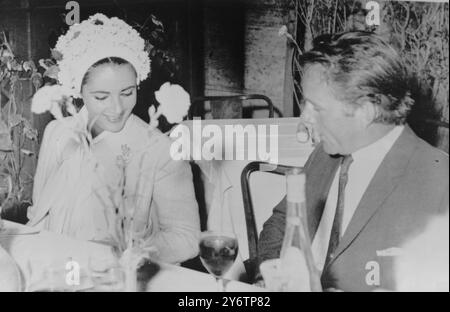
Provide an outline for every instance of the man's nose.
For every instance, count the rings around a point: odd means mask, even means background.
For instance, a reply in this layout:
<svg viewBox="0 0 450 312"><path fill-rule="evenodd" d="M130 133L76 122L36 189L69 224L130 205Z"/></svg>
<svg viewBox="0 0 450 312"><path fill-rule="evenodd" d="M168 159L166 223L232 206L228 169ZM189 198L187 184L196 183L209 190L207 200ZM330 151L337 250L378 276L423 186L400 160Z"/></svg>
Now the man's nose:
<svg viewBox="0 0 450 312"><path fill-rule="evenodd" d="M314 111L310 104L306 104L308 105L305 105L303 112L301 113L301 117L304 122L312 124L314 123Z"/></svg>

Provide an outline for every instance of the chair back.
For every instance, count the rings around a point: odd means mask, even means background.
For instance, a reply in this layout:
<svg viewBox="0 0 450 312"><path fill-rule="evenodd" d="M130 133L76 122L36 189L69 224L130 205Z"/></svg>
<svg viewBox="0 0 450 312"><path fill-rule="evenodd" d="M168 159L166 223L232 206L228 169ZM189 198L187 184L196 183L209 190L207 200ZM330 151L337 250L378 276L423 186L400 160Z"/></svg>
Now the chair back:
<svg viewBox="0 0 450 312"><path fill-rule="evenodd" d="M259 231L257 225L257 219L255 215L255 212L250 185L250 176L256 172L262 172L277 175L284 175L291 170L298 167L283 165L277 165L259 161L255 161L247 164L244 168L241 174L241 185L247 232L247 234L249 253L249 259L244 262L247 275L251 281L255 275L258 255L258 243Z"/></svg>
<svg viewBox="0 0 450 312"><path fill-rule="evenodd" d="M240 94L238 95L216 96L211 96L193 97L191 100L192 104L189 113L189 119L193 119L193 117L200 117L203 119L207 113L211 113L213 119L251 118L253 117L253 112L261 110L268 110L268 117L273 118L275 112L280 117L282 117L282 113L278 108L274 106L270 98L264 95L258 94ZM247 101L249 100L261 100L265 102L265 105L254 105L244 106L242 101ZM209 109L205 108L205 102L210 102Z"/></svg>

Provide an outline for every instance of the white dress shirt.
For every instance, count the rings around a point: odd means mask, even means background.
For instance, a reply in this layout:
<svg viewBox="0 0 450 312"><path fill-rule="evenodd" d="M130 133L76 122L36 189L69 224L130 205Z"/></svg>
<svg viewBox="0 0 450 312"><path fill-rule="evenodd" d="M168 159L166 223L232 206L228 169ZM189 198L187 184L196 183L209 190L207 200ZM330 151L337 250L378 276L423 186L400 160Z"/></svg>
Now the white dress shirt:
<svg viewBox="0 0 450 312"><path fill-rule="evenodd" d="M385 136L373 143L357 151L352 154L353 161L349 167L348 176L348 181L345 188L344 208L340 234L343 235L361 199L374 175L382 161L402 132L405 126L397 126ZM339 178L340 168L336 172L329 192L322 217L312 244L312 250L316 265L319 271L322 271L325 263L329 242L332 227L337 206Z"/></svg>

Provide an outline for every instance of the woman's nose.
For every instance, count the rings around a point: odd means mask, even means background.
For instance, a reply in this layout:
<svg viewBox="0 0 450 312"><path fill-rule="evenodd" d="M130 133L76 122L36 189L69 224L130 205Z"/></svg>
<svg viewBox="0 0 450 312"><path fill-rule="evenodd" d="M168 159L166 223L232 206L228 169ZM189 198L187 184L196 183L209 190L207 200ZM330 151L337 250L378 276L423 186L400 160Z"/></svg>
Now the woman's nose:
<svg viewBox="0 0 450 312"><path fill-rule="evenodd" d="M122 113L123 109L123 104L121 99L119 98L121 97L116 97L118 98L113 98L113 102L112 105L113 111L116 115L120 115Z"/></svg>

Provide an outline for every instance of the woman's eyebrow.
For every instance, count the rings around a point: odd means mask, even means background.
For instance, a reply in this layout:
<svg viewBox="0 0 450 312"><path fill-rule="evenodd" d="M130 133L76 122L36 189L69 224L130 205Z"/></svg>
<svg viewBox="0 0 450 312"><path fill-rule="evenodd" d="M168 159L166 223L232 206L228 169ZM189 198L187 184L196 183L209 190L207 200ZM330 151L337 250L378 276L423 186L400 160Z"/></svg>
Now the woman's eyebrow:
<svg viewBox="0 0 450 312"><path fill-rule="evenodd" d="M136 85L132 85L126 88L121 90L121 92L126 91L132 88L136 88Z"/></svg>
<svg viewBox="0 0 450 312"><path fill-rule="evenodd" d="M89 93L94 94L98 93L105 94L109 94L109 92L107 91L102 91L98 90L100 91L92 91Z"/></svg>
<svg viewBox="0 0 450 312"><path fill-rule="evenodd" d="M97 90L96 91L92 91L89 93L93 94L98 93L105 94L109 94L111 93L107 91ZM130 86L125 88L120 91L123 92L133 88L136 88L136 85L132 85Z"/></svg>

